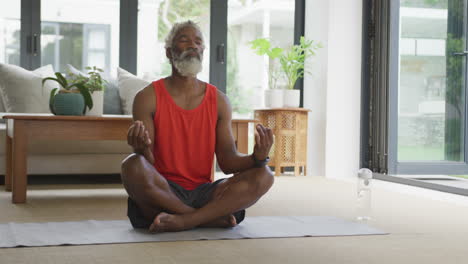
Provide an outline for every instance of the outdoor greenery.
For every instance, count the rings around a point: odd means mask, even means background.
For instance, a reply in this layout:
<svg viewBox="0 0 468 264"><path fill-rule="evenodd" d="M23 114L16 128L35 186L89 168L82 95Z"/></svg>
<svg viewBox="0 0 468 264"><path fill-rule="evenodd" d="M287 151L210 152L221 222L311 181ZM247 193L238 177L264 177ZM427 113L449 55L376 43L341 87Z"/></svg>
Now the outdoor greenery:
<svg viewBox="0 0 468 264"><path fill-rule="evenodd" d="M190 19L198 23L202 22L199 21L200 17L209 17L209 12L210 0L195 0L191 1L187 0L162 0L159 7L158 24L158 39L160 42L164 42L169 32L172 27L176 22L181 22ZM161 66L161 70L157 75L164 76L168 76L172 73L172 68L169 62L165 61ZM206 32L201 32L204 33L206 39Z"/></svg>
<svg viewBox="0 0 468 264"><path fill-rule="evenodd" d="M463 26L465 10L464 5L464 1L460 0L449 1L447 28L446 57L446 70L447 81L445 99L446 105L445 140L445 159L450 160L457 161L461 160L463 141L464 114L463 114L465 102L463 94L464 92L465 73L464 68L465 59L461 56L454 56L453 53L458 52L462 52L464 50L465 31Z"/></svg>
<svg viewBox="0 0 468 264"><path fill-rule="evenodd" d="M83 46L84 24L57 22L43 22L41 28L41 33L44 39L54 38L55 39L61 39L58 41L46 42L42 48L41 57L42 65L53 64L56 71L64 72L67 64L73 65L79 69L83 66ZM59 49L59 55L56 59L56 49Z"/></svg>
<svg viewBox="0 0 468 264"><path fill-rule="evenodd" d="M189 19L195 20L201 17L209 17L209 12L210 0L163 0L160 4L158 19L158 39L163 40L165 39L169 31L174 23ZM194 22L200 22L199 20Z"/></svg>
<svg viewBox="0 0 468 264"><path fill-rule="evenodd" d="M430 8L445 9L446 9L449 0L401 0L400 5L406 7Z"/></svg>
<svg viewBox="0 0 468 264"><path fill-rule="evenodd" d="M227 74L226 79L227 83L226 92L229 97L233 112L240 114L247 114L252 112L252 108L250 104L249 105L250 100L248 100L252 95L252 91L244 89L239 83L238 73L239 71L238 62L236 54L237 47L236 44L237 43L236 38L232 32L228 31L229 37L228 35L227 55L228 53L227 66Z"/></svg>
<svg viewBox="0 0 468 264"><path fill-rule="evenodd" d="M398 161L402 162L411 161L441 161L445 160L444 153L444 145L436 146L418 146L398 145L398 150L397 157Z"/></svg>
<svg viewBox="0 0 468 264"><path fill-rule="evenodd" d="M468 179L468 175L451 175L449 176L457 177L461 178Z"/></svg>

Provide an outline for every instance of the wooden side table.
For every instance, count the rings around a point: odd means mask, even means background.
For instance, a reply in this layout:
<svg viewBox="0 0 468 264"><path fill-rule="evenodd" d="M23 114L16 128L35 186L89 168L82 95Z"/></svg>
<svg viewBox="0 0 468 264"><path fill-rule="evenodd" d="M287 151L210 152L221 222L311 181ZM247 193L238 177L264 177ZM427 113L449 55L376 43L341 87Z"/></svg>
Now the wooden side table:
<svg viewBox="0 0 468 264"><path fill-rule="evenodd" d="M131 116L114 115L92 116L57 116L49 114L17 114L9 113L2 118L6 119L7 126L6 147L6 160L5 189L12 192L12 199L13 203L25 203L27 198L27 165L28 141L48 139L81 140L127 140L127 131L133 120ZM248 123L256 120L233 119L232 126L234 137L238 150L243 153L247 153L248 149ZM214 178L214 171L210 177Z"/></svg>
<svg viewBox="0 0 468 264"><path fill-rule="evenodd" d="M284 172L284 167L294 167L295 176L301 175L300 167L303 168L302 173L306 176L307 150L307 135L308 113L310 110L302 108L269 108L267 109L257 109L254 111L256 119L265 126L271 128L275 137L275 141L270 152L270 160L269 165L275 167L275 176L278 176Z"/></svg>

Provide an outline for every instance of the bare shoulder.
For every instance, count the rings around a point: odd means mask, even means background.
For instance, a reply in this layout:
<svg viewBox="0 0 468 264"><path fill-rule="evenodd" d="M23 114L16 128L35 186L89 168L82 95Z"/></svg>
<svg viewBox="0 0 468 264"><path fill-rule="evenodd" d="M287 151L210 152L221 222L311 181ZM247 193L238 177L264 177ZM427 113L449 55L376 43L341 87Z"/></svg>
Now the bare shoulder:
<svg viewBox="0 0 468 264"><path fill-rule="evenodd" d="M217 91L217 105L218 115L218 119L223 119L227 118L228 119L231 117L232 111L230 103L228 97L222 91L218 90Z"/></svg>
<svg viewBox="0 0 468 264"><path fill-rule="evenodd" d="M133 111L134 119L136 116L138 120L139 119L145 116L150 115L148 116L153 116L156 111L156 95L152 84L149 84L149 85L139 91L135 96L133 103Z"/></svg>
<svg viewBox="0 0 468 264"><path fill-rule="evenodd" d="M145 107L146 108L150 107L154 109L155 109L156 103L156 96L153 85L149 83L149 85L139 91L136 95L134 100L134 104L140 105Z"/></svg>

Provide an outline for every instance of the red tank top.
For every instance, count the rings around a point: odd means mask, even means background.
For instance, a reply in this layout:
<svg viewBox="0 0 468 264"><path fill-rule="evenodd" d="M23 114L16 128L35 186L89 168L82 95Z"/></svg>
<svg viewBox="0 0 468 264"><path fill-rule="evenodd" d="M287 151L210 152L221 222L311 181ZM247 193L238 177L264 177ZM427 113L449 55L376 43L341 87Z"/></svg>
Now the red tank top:
<svg viewBox="0 0 468 264"><path fill-rule="evenodd" d="M174 182L188 190L192 190L201 184L211 182L211 173L215 151L217 115L217 88L207 83L204 97L200 105L193 109L189 110L184 109L177 105L167 90L164 84L164 78L153 82L153 86L156 94L156 113L154 117L154 148L153 152L155 160L154 166L165 178Z"/></svg>

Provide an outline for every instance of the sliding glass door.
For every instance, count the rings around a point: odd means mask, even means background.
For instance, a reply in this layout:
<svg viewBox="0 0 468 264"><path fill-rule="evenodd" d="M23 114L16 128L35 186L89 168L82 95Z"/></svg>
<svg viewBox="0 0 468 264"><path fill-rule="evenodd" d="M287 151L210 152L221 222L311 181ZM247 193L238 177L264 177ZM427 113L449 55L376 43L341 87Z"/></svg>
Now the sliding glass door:
<svg viewBox="0 0 468 264"><path fill-rule="evenodd" d="M209 81L210 46L210 0L197 0L193 1L175 0L139 0L138 21L138 59L137 63L138 75L152 77L160 77L169 75L171 71L171 67L165 53L165 39L174 22L178 22L189 19L195 21L200 25L203 35L205 43L205 47L203 63L203 69L199 76L199 78L205 81Z"/></svg>
<svg viewBox="0 0 468 264"><path fill-rule="evenodd" d="M468 174L465 139L466 135L466 69L467 58L466 35L467 11L466 0L402 0L392 1L391 13L392 39L398 38L398 47L390 47L390 64L398 67L397 76L390 76L390 89L397 89L390 98L390 139L389 144L393 145L394 152L390 152L389 174Z"/></svg>
<svg viewBox="0 0 468 264"><path fill-rule="evenodd" d="M20 65L20 35L21 23L20 16L21 12L20 7L21 2L18 0L8 1L8 3L2 3L2 8L0 8L0 63L5 63L9 64Z"/></svg>
<svg viewBox="0 0 468 264"><path fill-rule="evenodd" d="M228 0L228 26L227 71L227 94L231 101L234 116L238 118L253 118L253 109L264 107L264 92L268 88L268 68L275 67L267 56L258 56L250 47L249 42L259 38L265 38L270 39L274 47L280 47L286 49L294 44L294 31L295 23L294 19L295 9L295 0L272 0L244 1ZM285 80L281 77L278 81L278 86L285 86Z"/></svg>
<svg viewBox="0 0 468 264"><path fill-rule="evenodd" d="M119 61L119 0L86 0L82 1L66 0L41 0L41 65L52 64L55 71L65 72L67 68L67 64L71 64L77 69L85 71L85 66L95 66L104 69L105 73L115 75L115 69L118 65Z"/></svg>

